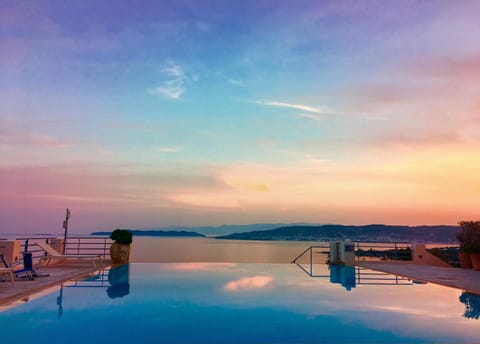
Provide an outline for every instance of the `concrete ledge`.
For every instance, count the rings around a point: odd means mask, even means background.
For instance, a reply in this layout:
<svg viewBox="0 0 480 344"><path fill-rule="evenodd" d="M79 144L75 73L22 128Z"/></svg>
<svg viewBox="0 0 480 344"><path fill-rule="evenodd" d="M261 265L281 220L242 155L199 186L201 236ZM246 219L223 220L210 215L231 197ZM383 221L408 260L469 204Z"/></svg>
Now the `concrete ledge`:
<svg viewBox="0 0 480 344"><path fill-rule="evenodd" d="M412 259L415 264L424 265L443 267L451 267L450 265L439 258L430 253L426 248L426 244L412 244Z"/></svg>

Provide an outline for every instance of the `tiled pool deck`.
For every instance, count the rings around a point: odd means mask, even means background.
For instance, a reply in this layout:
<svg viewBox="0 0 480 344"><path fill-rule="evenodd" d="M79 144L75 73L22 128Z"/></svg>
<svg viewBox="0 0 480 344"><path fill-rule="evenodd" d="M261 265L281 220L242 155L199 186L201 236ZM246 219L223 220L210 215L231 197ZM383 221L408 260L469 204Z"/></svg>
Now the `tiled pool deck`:
<svg viewBox="0 0 480 344"><path fill-rule="evenodd" d="M48 274L48 276L40 277L31 280L19 278L15 278L15 285L12 286L9 279L6 275L0 277L3 277L4 282L0 282L0 310L13 302L27 298L31 295L60 284L62 282L69 280L82 279L97 271L92 265L92 263L83 261L84 262L72 263L65 263L52 265L48 267L43 267L36 270L39 275Z"/></svg>
<svg viewBox="0 0 480 344"><path fill-rule="evenodd" d="M475 271L471 269L467 269L421 265L415 264L411 262L381 261L383 262L360 262L356 265L370 269L406 277L413 280L423 282L433 283L459 289L476 294L480 294L480 271Z"/></svg>

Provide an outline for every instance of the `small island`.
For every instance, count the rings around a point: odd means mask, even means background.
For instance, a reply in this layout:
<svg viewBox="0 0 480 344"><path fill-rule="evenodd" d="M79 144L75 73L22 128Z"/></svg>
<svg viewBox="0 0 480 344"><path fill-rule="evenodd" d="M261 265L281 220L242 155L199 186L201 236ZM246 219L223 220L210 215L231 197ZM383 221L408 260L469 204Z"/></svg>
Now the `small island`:
<svg viewBox="0 0 480 344"><path fill-rule="evenodd" d="M172 231L152 230L130 230L133 236L159 237L205 237L205 235L196 232L182 231ZM91 235L108 236L112 233L110 232L98 231L100 232L92 232Z"/></svg>

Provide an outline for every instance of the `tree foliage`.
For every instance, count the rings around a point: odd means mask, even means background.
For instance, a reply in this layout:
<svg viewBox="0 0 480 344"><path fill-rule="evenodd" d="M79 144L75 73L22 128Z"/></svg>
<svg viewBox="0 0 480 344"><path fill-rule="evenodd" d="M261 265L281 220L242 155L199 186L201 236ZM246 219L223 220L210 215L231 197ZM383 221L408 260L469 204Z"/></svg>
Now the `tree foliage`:
<svg viewBox="0 0 480 344"><path fill-rule="evenodd" d="M460 244L460 249L465 252L470 253L480 253L480 221L460 221L459 224L461 229L459 233L457 234L457 238Z"/></svg>

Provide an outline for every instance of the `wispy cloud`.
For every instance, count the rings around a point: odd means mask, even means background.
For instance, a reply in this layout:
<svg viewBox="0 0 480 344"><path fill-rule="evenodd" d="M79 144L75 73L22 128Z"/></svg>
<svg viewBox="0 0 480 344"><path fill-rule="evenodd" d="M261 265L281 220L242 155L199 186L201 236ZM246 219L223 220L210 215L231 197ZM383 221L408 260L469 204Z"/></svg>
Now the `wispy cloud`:
<svg viewBox="0 0 480 344"><path fill-rule="evenodd" d="M33 137L32 144L43 147L64 148L73 146L72 142L62 141L58 140L50 136L46 135L38 135Z"/></svg>
<svg viewBox="0 0 480 344"><path fill-rule="evenodd" d="M182 67L174 62L169 61L162 71L169 79L162 82L162 84L156 87L149 89L149 93L162 96L168 99L180 99L186 90L185 84L186 80L186 76Z"/></svg>
<svg viewBox="0 0 480 344"><path fill-rule="evenodd" d="M178 85L175 81L175 83L168 81L169 82L165 82L163 86L159 86L155 88L149 90L150 93L156 95L160 95L166 98L173 99L180 99L183 94L185 91L185 87Z"/></svg>
<svg viewBox="0 0 480 344"><path fill-rule="evenodd" d="M9 132L0 130L0 144L17 145L24 145L37 147L54 148L66 148L74 146L73 141L61 140L48 135L40 134L24 133L20 131L15 131Z"/></svg>
<svg viewBox="0 0 480 344"><path fill-rule="evenodd" d="M167 197L168 200L175 203L178 203L196 207L214 208L225 209L235 209L240 208L239 202L231 197L231 195L217 194L197 194L191 193L187 194L181 193L183 194L174 194Z"/></svg>
<svg viewBox="0 0 480 344"><path fill-rule="evenodd" d="M174 77L184 78L184 72L181 66L173 62L168 62L167 66L165 68L164 66L163 72L168 75Z"/></svg>
<svg viewBox="0 0 480 344"><path fill-rule="evenodd" d="M297 114L297 117L309 119L317 121L321 119L321 118L322 117L317 114L309 113L304 113L306 112Z"/></svg>
<svg viewBox="0 0 480 344"><path fill-rule="evenodd" d="M327 107L321 106L323 107L314 107L307 105L299 104L295 104L283 102L273 101L255 101L255 103L267 106L282 107L299 110L305 111L310 113L325 114L330 114L335 112L331 109Z"/></svg>
<svg viewBox="0 0 480 344"><path fill-rule="evenodd" d="M152 149L156 152L163 153L175 153L180 151L180 149L175 147L156 147Z"/></svg>
<svg viewBox="0 0 480 344"><path fill-rule="evenodd" d="M242 87L246 87L246 85L244 81L236 79L228 78L227 77L227 82L232 85Z"/></svg>

